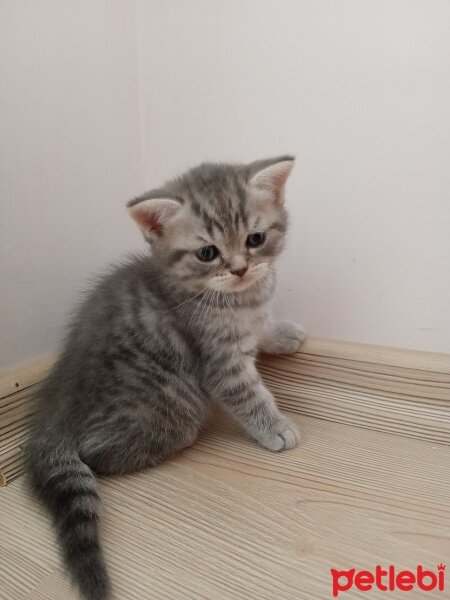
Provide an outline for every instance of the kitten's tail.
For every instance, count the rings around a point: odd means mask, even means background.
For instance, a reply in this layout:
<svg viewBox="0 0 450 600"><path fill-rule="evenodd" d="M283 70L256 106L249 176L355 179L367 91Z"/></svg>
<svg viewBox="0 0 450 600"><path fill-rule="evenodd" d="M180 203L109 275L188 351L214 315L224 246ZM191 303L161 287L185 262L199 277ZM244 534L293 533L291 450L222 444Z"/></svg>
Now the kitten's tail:
<svg viewBox="0 0 450 600"><path fill-rule="evenodd" d="M98 525L100 514L100 499L98 495L95 475L89 467L82 462L76 450L68 445L55 444L49 446L48 440L43 443L35 438L28 446L26 450L27 471L32 490L48 509L54 521L65 564L73 580L86 600L107 600L110 595L110 585L99 540Z"/></svg>

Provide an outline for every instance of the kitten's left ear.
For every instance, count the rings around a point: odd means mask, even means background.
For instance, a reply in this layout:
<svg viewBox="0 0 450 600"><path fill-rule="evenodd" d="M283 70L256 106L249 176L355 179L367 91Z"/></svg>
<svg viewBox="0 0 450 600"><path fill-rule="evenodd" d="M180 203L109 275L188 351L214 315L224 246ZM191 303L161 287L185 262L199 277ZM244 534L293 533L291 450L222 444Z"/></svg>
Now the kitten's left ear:
<svg viewBox="0 0 450 600"><path fill-rule="evenodd" d="M292 156L284 156L279 158L257 161L250 166L250 170L251 176L249 180L249 185L258 189L271 192L276 202L282 203L284 199L284 190L286 182L295 164L295 158Z"/></svg>

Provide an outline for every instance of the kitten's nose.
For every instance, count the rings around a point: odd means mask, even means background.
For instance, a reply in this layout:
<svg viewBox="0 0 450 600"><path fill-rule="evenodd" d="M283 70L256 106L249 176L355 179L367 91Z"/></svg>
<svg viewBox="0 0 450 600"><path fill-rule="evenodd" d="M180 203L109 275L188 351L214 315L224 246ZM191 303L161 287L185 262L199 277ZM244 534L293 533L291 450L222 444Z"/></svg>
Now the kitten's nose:
<svg viewBox="0 0 450 600"><path fill-rule="evenodd" d="M236 275L240 277L244 277L242 276L247 272L248 268L248 266L246 266L239 269L231 270L229 271L234 275Z"/></svg>

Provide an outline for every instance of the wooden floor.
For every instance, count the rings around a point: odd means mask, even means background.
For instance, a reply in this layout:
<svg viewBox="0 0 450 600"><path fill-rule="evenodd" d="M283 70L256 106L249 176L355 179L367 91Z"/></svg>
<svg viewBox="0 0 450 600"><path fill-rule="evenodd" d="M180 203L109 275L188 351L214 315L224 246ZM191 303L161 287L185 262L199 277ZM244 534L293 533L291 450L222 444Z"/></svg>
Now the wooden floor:
<svg viewBox="0 0 450 600"><path fill-rule="evenodd" d="M450 448L444 445L293 414L304 435L298 449L276 455L259 448L225 417L218 417L196 445L162 467L136 476L100 481L104 510L102 535L117 600L157 599L228 600L235 599L266 600L319 600L332 598L330 569L373 569L376 564L411 569L420 564L435 570L438 563L450 563ZM0 491L0 598L7 600L71 600L77 598L61 571L52 534L46 518L26 494L21 477ZM338 597L351 599L398 598L413 600L449 597L439 592L372 592L351 591Z"/></svg>

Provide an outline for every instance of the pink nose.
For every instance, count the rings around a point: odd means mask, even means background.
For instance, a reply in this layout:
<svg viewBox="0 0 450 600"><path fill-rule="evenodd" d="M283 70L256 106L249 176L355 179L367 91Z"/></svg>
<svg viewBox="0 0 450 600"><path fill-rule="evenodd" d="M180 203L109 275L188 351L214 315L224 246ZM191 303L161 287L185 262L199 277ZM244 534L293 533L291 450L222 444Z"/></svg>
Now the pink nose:
<svg viewBox="0 0 450 600"><path fill-rule="evenodd" d="M246 266L239 269L234 270L230 270L231 273L240 277L244 277L242 276L247 272L248 268L248 266Z"/></svg>

